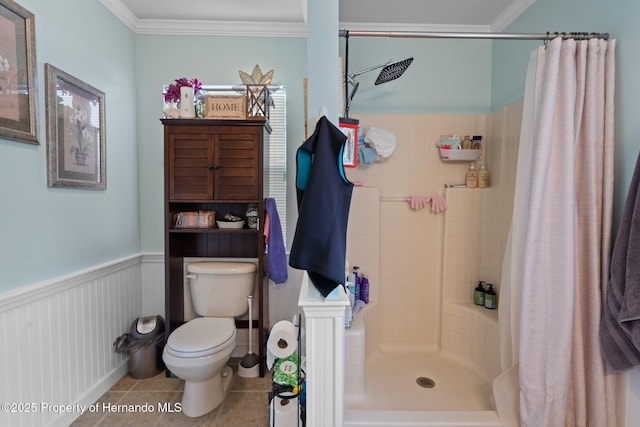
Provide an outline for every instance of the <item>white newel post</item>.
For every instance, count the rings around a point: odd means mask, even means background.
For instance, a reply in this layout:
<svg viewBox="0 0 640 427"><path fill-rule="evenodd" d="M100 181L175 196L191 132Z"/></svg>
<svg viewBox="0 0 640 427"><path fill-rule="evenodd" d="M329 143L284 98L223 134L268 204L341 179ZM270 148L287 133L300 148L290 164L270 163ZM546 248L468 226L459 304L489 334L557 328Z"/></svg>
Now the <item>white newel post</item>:
<svg viewBox="0 0 640 427"><path fill-rule="evenodd" d="M344 400L344 321L345 307L349 305L349 301L341 285L324 299L311 283L305 271L303 278L299 299L299 305L302 309L305 317L304 325L305 329L306 364L306 427L339 427L343 426Z"/></svg>

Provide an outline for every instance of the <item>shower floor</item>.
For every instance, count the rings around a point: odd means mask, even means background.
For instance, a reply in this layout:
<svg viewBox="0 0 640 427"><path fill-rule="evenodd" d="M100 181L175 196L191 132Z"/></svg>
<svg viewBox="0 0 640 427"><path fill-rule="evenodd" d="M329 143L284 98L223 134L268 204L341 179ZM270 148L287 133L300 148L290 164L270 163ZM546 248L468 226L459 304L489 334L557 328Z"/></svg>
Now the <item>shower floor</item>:
<svg viewBox="0 0 640 427"><path fill-rule="evenodd" d="M367 355L365 389L361 392L346 391L346 408L358 410L406 410L435 411L481 411L494 410L490 400L492 395L491 384L483 380L471 370L462 365L443 356L437 352L394 353L377 351L373 354ZM415 381L420 377L430 378L436 385L432 388L423 388Z"/></svg>

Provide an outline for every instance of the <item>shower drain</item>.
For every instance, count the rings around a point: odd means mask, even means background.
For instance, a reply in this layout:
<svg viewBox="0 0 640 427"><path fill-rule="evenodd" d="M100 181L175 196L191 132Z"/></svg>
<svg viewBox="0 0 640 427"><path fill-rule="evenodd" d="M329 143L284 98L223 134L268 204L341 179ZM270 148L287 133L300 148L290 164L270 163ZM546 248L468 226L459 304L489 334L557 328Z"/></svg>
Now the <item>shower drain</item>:
<svg viewBox="0 0 640 427"><path fill-rule="evenodd" d="M425 388L432 388L435 386L435 382L430 378L426 377L417 377L416 382L420 387Z"/></svg>

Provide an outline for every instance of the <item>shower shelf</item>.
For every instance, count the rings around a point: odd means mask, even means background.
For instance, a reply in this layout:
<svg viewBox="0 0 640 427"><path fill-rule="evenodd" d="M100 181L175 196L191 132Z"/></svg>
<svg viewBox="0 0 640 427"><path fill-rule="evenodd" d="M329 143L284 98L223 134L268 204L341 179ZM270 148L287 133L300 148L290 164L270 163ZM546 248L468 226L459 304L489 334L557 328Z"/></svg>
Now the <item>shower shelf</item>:
<svg viewBox="0 0 640 427"><path fill-rule="evenodd" d="M496 321L498 320L498 310L492 310L473 304L473 302L463 301L450 301L449 304L453 304L464 308L473 312L481 314L481 315L493 320Z"/></svg>
<svg viewBox="0 0 640 427"><path fill-rule="evenodd" d="M482 150L476 149L449 149L438 147L440 154L441 160L444 162L473 162L477 161L481 154Z"/></svg>

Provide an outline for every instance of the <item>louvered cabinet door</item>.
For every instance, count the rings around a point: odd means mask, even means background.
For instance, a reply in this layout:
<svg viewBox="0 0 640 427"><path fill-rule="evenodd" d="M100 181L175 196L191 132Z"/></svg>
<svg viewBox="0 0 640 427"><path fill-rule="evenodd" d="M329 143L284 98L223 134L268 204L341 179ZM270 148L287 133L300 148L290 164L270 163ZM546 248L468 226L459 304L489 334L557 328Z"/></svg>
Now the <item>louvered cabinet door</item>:
<svg viewBox="0 0 640 427"><path fill-rule="evenodd" d="M170 134L169 141L169 199L174 200L210 200L214 198L214 172L217 166L214 161L214 151L213 136L209 134L178 134Z"/></svg>
<svg viewBox="0 0 640 427"><path fill-rule="evenodd" d="M261 135L246 132L241 134L229 132L215 135L215 149L214 192L215 198L219 200L257 200L259 196L259 187L260 183L259 172L259 162Z"/></svg>

